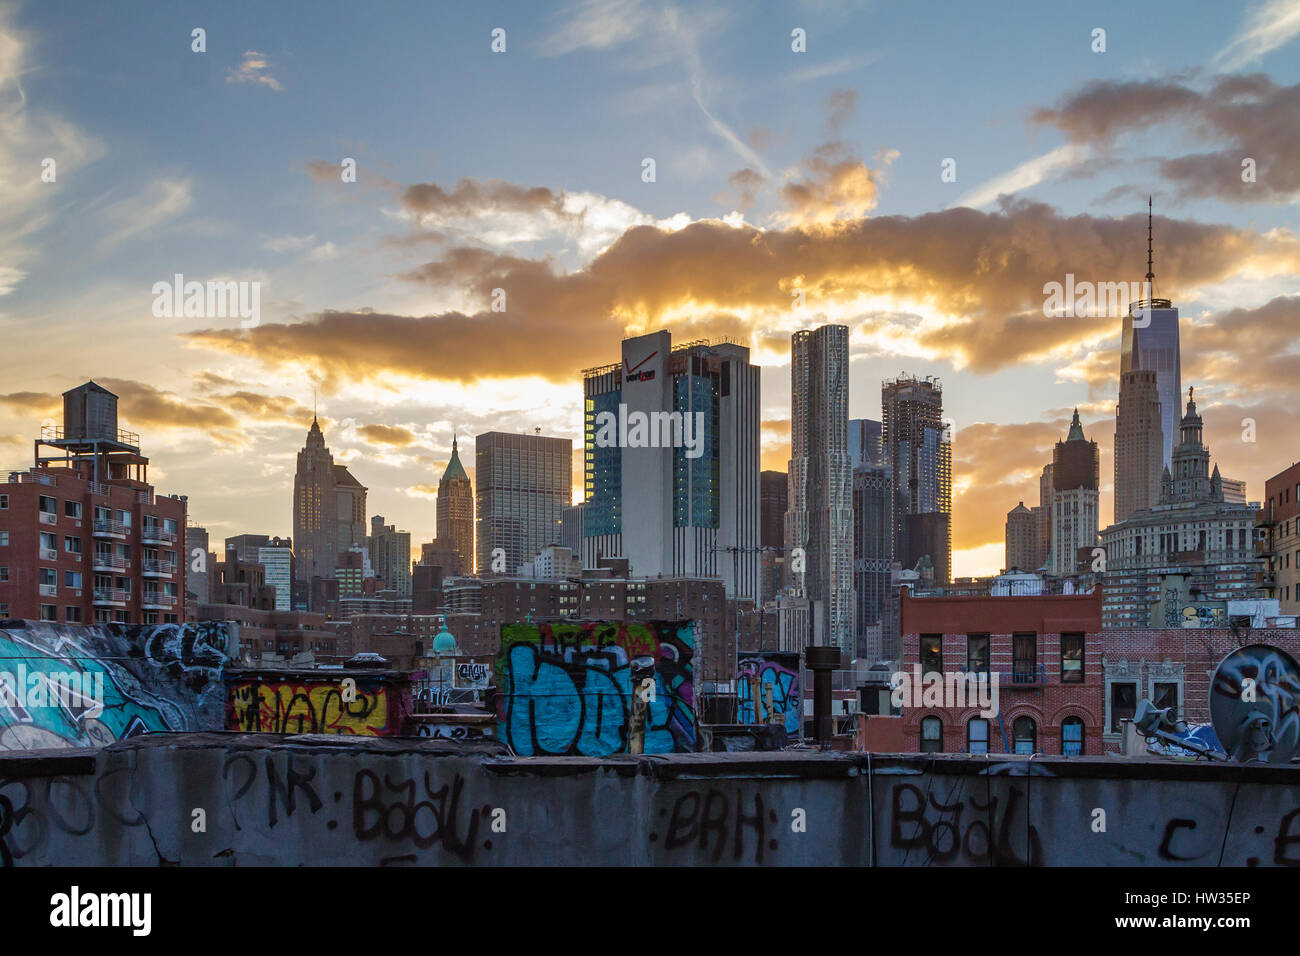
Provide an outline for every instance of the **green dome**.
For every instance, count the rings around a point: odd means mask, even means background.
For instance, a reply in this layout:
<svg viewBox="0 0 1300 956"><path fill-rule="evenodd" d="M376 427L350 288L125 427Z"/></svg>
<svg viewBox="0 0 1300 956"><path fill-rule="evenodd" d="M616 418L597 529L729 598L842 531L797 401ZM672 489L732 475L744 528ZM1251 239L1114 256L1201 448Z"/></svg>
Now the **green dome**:
<svg viewBox="0 0 1300 956"><path fill-rule="evenodd" d="M457 653L457 645L454 636L445 628L433 639L433 651L435 655L453 655Z"/></svg>

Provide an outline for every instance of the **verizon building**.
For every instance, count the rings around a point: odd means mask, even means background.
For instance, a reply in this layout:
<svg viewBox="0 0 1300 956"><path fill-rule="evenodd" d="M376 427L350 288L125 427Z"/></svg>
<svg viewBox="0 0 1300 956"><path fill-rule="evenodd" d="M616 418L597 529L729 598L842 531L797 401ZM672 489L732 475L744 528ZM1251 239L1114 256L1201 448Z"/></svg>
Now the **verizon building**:
<svg viewBox="0 0 1300 956"><path fill-rule="evenodd" d="M637 577L721 577L728 599L755 600L759 594L760 497L759 492L759 368L749 363L749 349L735 344L698 341L674 348L669 331L661 331L623 341L621 363L584 370L584 491L582 554L584 567L595 567L601 558L624 557Z"/></svg>

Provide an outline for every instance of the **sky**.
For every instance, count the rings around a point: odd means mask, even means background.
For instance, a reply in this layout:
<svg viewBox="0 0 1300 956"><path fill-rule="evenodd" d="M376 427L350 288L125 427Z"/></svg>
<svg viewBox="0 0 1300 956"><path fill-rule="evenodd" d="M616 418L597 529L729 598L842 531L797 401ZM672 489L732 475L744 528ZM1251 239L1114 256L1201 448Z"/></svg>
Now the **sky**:
<svg viewBox="0 0 1300 956"><path fill-rule="evenodd" d="M1005 512L1038 502L1038 476L1076 407L1101 452L1103 526L1110 516L1120 314L1045 314L1047 282L1139 282L1145 272L1148 195L1154 203L1156 293L1181 309L1183 386L1194 385L1213 459L1258 501L1265 479L1300 458L1294 412L1300 393L1300 243L1294 215L1300 190L1300 0L1131 4L661 3L645 0L563 3L0 3L0 469L27 469L39 426L60 421L60 393L91 378L120 395L121 426L138 432L158 491L189 495L190 518L217 539L240 533L290 534L294 465L316 407L330 449L368 489L368 511L411 533L415 548L434 537L436 487L455 435L472 478L475 434L496 430L573 438L575 495L581 496L581 369L617 361L622 337L668 327L676 342L727 337L749 344L762 371L763 467L785 471L789 453L790 334L833 321L851 327L850 417L880 418L880 383L901 373L940 377L954 436L953 574L991 574L1002 568ZM157 313L155 285L184 280L257 284L258 324L235 317Z"/></svg>

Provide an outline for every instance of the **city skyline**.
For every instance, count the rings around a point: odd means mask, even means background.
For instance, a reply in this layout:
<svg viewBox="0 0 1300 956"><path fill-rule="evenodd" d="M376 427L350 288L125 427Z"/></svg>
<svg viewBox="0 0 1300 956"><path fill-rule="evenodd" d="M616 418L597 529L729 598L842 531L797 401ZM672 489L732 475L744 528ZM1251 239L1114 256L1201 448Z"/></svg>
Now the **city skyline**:
<svg viewBox="0 0 1300 956"><path fill-rule="evenodd" d="M206 10L207 52L190 51L191 13L160 15L135 32L108 12L0 6L0 91L13 106L0 123L0 158L9 197L0 260L0 322L15 360L0 399L0 468L26 469L32 436L57 416L61 392L91 378L120 395L123 425L143 434L159 491L189 495L191 517L218 539L252 530L289 536L293 463L318 390L332 452L368 488L368 510L411 532L413 545L434 539L434 499L453 436L498 431L582 440L582 369L605 359L624 337L667 328L676 340L736 338L765 371L761 399L762 468L784 470L789 457L789 335L830 323L850 325L849 417L879 419L878 385L899 373L943 378L946 415L953 419L953 575L999 570L1007 509L1038 500L1033 486L1076 407L1101 456L1100 514L1111 516L1121 317L1043 317L1044 283L1140 281L1146 269L1146 195L1155 194L1155 290L1181 309L1183 378L1195 386L1217 463L1260 501L1265 479L1286 467L1300 361L1289 333L1299 313L1300 243L1288 212L1297 187L1287 131L1298 90L1294 30L1266 19L1273 6L1208 11L1196 22L1101 4L1076 24L1026 15L1004 25L958 10L923 44L896 34L907 12L796 5L787 24L747 23L723 6L684 5L675 23L648 4L626 3L620 23L577 4L549 13L509 12L509 52L493 60L487 48L495 14L450 10L432 63L426 35L394 40L392 63L429 63L429 84L404 86L399 69L313 87L306 80L333 48L311 25L277 11ZM261 282L261 322L156 315L153 288L179 274L196 281ZM989 55L987 82L956 94L950 60L960 44L1002 49L1011 38L1027 59L1012 65ZM459 71L475 80L462 102L444 105L431 91L451 87ZM531 117L577 113L591 120L553 135ZM231 133L227 143L191 123L188 94L204 96L204 128ZM1109 28L1107 53L1088 48L1093 19ZM790 51L789 31L807 29L808 53ZM410 131L400 115L430 115L430 129ZM543 68L558 78L549 92L528 79ZM357 183L341 180L343 158L357 160ZM642 181L644 157L658 160L655 182ZM48 362L51 335L63 338L58 365ZM57 160L57 179L41 181L44 158ZM956 159L956 182L941 180L944 159ZM496 288L507 291L504 314L491 310ZM83 70L108 79L88 94ZM1241 178L1244 158L1258 164L1254 182ZM1242 441L1244 419L1254 420L1256 442Z"/></svg>

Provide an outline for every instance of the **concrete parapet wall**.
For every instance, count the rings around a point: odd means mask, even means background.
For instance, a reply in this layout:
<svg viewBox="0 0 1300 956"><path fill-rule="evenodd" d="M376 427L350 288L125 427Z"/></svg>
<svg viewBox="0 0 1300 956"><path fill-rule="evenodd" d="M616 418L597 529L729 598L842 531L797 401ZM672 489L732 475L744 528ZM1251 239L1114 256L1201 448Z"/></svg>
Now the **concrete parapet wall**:
<svg viewBox="0 0 1300 956"><path fill-rule="evenodd" d="M533 758L512 758L495 742L453 744L435 740L199 733L145 735L93 750L0 755L0 858L13 865L399 865L403 864L656 865L1300 865L1300 768L1093 758L973 758L961 756L839 754L806 752Z"/></svg>

